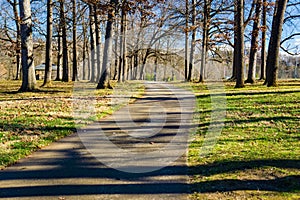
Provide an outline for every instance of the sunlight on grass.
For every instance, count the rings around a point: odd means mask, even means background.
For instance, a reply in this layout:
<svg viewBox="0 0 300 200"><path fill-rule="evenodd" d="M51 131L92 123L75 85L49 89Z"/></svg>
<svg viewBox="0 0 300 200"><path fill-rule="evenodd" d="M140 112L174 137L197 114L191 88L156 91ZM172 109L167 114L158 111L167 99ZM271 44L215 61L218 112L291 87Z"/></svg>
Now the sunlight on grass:
<svg viewBox="0 0 300 200"><path fill-rule="evenodd" d="M189 162L193 195L191 195L191 199L299 199L300 185L300 112L300 82L294 81L279 82L281 86L276 88L267 88L260 83L241 89L233 89L232 83L226 83L227 107L227 114L225 122L225 126L219 139L210 155L203 158L199 156L199 150L203 142L203 139L210 122L210 99L209 92L205 85L193 84L193 88L197 96L197 100L198 106L195 118L199 123L197 132L193 134L193 141L190 145L189 154Z"/></svg>
<svg viewBox="0 0 300 200"><path fill-rule="evenodd" d="M72 113L72 101L73 83L53 82L51 86L42 88L35 92L21 93L16 93L22 83L19 81L0 81L0 169L15 162L19 159L28 155L34 151L47 145L54 141L71 134L76 131L75 124ZM114 90L96 90L97 102L96 113L89 121L81 124L87 124L113 113L117 109L123 105L111 105L111 101L110 97ZM126 89L132 90L131 96L132 100L142 94L144 90L142 83L138 82L126 83ZM118 86L116 82L112 82L115 87L122 87L122 85ZM43 84L39 80L38 85Z"/></svg>

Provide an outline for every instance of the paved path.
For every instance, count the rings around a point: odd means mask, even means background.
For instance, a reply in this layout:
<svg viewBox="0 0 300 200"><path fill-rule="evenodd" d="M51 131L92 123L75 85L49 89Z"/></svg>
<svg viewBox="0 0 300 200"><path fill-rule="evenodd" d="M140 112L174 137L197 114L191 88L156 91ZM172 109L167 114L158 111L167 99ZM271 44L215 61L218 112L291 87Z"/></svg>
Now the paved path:
<svg viewBox="0 0 300 200"><path fill-rule="evenodd" d="M0 198L9 199L123 199L163 200L168 199L187 199L188 191L188 182L185 152L187 148L187 140L188 132L191 127L192 114L194 109L194 97L192 93L166 84L152 83L146 83L146 90L145 95L134 103L119 110L109 117L78 131L79 132L63 139L37 152L0 172ZM99 126L102 130L99 134ZM167 162L168 166L164 167Z"/></svg>

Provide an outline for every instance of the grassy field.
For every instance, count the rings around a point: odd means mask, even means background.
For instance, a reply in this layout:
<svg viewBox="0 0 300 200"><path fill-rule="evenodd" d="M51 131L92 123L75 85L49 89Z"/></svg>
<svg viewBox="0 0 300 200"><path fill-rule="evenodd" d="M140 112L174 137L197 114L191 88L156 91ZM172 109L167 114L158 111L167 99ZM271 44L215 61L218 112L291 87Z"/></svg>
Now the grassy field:
<svg viewBox="0 0 300 200"><path fill-rule="evenodd" d="M195 118L198 123L198 129L193 136L193 141L190 146L189 153L189 163L191 179L192 191L191 199L296 199L300 199L300 81L281 81L279 88L267 88L260 83L253 85L247 85L247 87L242 89L233 89L234 85L231 83L225 83L227 104L225 123L221 134L211 153L201 158L199 150L203 143L205 134L211 121L211 101L210 92L205 85L194 84L192 85L197 97L198 107L198 111Z"/></svg>
<svg viewBox="0 0 300 200"><path fill-rule="evenodd" d="M12 164L36 150L76 131L74 120L72 109L72 100L73 84L69 83L53 82L52 87L40 88L38 92L22 93L16 92L22 83L19 81L0 81L0 169ZM96 92L96 111L93 119L98 119L104 117L120 107L125 102L112 102L111 96L115 90L100 90ZM137 82L132 84L117 85L114 81L113 85L121 90L128 91L132 91L129 95L133 99L143 93L143 85ZM95 88L95 84L91 84L87 83L87 87ZM91 122L87 120L81 122L81 125ZM42 85L42 82L38 82L38 85Z"/></svg>

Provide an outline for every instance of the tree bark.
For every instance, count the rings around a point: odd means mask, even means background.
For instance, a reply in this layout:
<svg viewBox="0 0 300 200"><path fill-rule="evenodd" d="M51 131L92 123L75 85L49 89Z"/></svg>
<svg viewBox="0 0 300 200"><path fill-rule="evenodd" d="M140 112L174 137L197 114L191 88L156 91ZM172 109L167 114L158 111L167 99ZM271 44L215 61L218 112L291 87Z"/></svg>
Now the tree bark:
<svg viewBox="0 0 300 200"><path fill-rule="evenodd" d="M90 13L89 15L90 23L90 40L91 50L90 54L91 58L91 74L90 81L92 82L96 82L96 51L95 34L95 24L93 10L94 10L92 5L89 5L89 9Z"/></svg>
<svg viewBox="0 0 300 200"><path fill-rule="evenodd" d="M282 33L282 29L284 18L284 16L288 0L277 0L276 2L276 6L274 12L273 18L271 35L269 44L267 60L267 86L269 87L273 86L277 86L277 74L279 62L279 53L281 37Z"/></svg>
<svg viewBox="0 0 300 200"><path fill-rule="evenodd" d="M63 55L63 74L62 81L67 82L69 82L69 68L68 63L69 57L68 52L67 35L66 21L64 5L64 1L62 0L60 0L60 16L62 31L62 37Z"/></svg>
<svg viewBox="0 0 300 200"><path fill-rule="evenodd" d="M235 88L240 88L244 87L244 1L242 0L235 0L235 4L236 10L234 18L235 18L235 31L236 37L234 53L235 54L236 74L236 83Z"/></svg>
<svg viewBox="0 0 300 200"><path fill-rule="evenodd" d="M52 0L48 0L47 3L47 32L46 47L45 66L45 71L44 82L42 86L46 86L51 84L52 65L52 44L53 26L53 4Z"/></svg>
<svg viewBox="0 0 300 200"><path fill-rule="evenodd" d="M188 51L189 47L188 49L189 39L189 33L188 29L189 25L189 1L187 0L184 2L186 3L185 7L186 5L185 18L185 72L184 70L185 76L185 81L189 80L188 79Z"/></svg>
<svg viewBox="0 0 300 200"><path fill-rule="evenodd" d="M83 50L82 50L83 52L82 57L83 61L82 74L82 80L87 80L87 76L88 72L87 73L88 69L87 71L88 62L87 64L88 61L86 60L87 56L86 57L87 53L88 40L87 37L87 28L85 20L85 17L83 17L82 22L83 39Z"/></svg>
<svg viewBox="0 0 300 200"><path fill-rule="evenodd" d="M97 7L98 6L94 5L94 15L95 31L95 35L96 47L95 51L96 59L96 69L95 77L98 79L95 81L99 81L99 80L101 76L101 32L100 27L99 14L97 12Z"/></svg>
<svg viewBox="0 0 300 200"><path fill-rule="evenodd" d="M22 69L23 75L21 89L20 87L19 91L22 92L32 91L36 89L36 82L35 71L33 55L33 45L32 32L32 28L31 9L30 0L20 0L19 3L20 17L21 23L21 32L22 62Z"/></svg>
<svg viewBox="0 0 300 200"><path fill-rule="evenodd" d="M122 56L122 81L125 81L127 78L127 67L128 63L127 62L127 40L126 36L127 22L126 1L126 0L123 1L122 12L123 30L123 32L121 33L123 37L121 38L123 39L122 42L123 49Z"/></svg>
<svg viewBox="0 0 300 200"><path fill-rule="evenodd" d="M262 41L261 58L261 65L260 80L262 80L266 79L266 46L266 40L267 22L267 0L263 0L263 4L262 21Z"/></svg>
<svg viewBox="0 0 300 200"><path fill-rule="evenodd" d="M204 0L204 12L203 29L202 46L201 62L200 75L199 82L204 82L204 77L206 65L207 51L208 35L208 33L210 25L210 7L211 1L209 0Z"/></svg>
<svg viewBox="0 0 300 200"><path fill-rule="evenodd" d="M246 81L244 82L253 84L255 81L256 68L257 58L258 42L259 30L259 26L261 17L261 7L262 3L261 0L255 0L256 7L255 10L255 15L253 25L252 36L251 41L251 45L249 63L248 76Z"/></svg>
<svg viewBox="0 0 300 200"><path fill-rule="evenodd" d="M102 89L107 88L111 89L112 88L110 84L109 75L111 73L109 73L111 62L112 49L113 31L113 25L115 18L115 7L117 6L118 2L118 0L110 0L110 7L108 10L108 17L105 36L105 41L103 59L102 71L101 76L99 82L97 86L97 89Z"/></svg>
<svg viewBox="0 0 300 200"><path fill-rule="evenodd" d="M21 60L21 42L20 25L19 18L18 5L17 0L14 0L12 4L13 8L14 15L16 27L17 36L16 41L16 60L17 68L16 73L15 80L19 80L20 78Z"/></svg>
<svg viewBox="0 0 300 200"><path fill-rule="evenodd" d="M72 76L72 81L78 81L78 77L77 60L77 25L76 14L77 16L76 9L76 0L72 0L72 17L73 35L73 60L72 67L73 71Z"/></svg>
<svg viewBox="0 0 300 200"><path fill-rule="evenodd" d="M192 80L192 73L194 66L194 57L195 53L196 37L196 1L194 0L192 0L192 33L191 48L190 55L189 66L189 70L187 80L190 81Z"/></svg>

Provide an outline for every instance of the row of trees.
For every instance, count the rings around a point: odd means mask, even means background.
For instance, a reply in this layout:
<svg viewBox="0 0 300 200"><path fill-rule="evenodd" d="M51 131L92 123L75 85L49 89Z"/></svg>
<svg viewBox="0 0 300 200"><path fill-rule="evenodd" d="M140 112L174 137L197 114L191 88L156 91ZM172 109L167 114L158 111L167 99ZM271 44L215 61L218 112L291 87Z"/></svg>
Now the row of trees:
<svg viewBox="0 0 300 200"><path fill-rule="evenodd" d="M260 0L235 0L231 1L223 0L189 0L183 1L175 0L171 1L159 0L112 0L108 1L88 0L50 0L37 2L28 0L5 0L4 4L12 11L5 14L2 10L1 27L2 35L0 39L13 44L17 68L16 79L19 79L19 72L22 68L22 85L19 91L30 91L35 89L36 85L34 67L34 50L36 41L45 41L46 45L44 86L51 84L52 63L55 62L59 68L62 67L62 78L58 69L56 80L69 81L71 72L72 82L81 79L98 83L96 88L110 87L109 79L117 79L123 81L129 78L138 79L144 79L146 63L153 58L155 63L160 62L168 63L178 54L184 61L183 72L186 81L193 81L193 70L198 62L200 62L198 81L203 82L205 78L206 64L209 59L213 59L219 62L228 62L228 57L219 51L220 47L228 46L234 49L232 61L233 69L231 79L236 81L236 87L244 87L244 83L254 83L257 55L260 49L261 55L261 70L260 77L269 86L275 86L277 81L277 70L279 62L279 48L291 54L292 52L287 43L300 34L294 29L290 29L284 32L285 38L282 39L282 30L285 24L295 27L295 23L299 17L298 10L300 3L292 0L278 0L274 1ZM245 40L251 44L247 80L244 80L244 48ZM196 53L200 51L200 60L196 59ZM14 20L14 25L8 22ZM47 5L46 11L43 5ZM184 48L184 54L180 55ZM43 23L43 18L47 23Z"/></svg>

